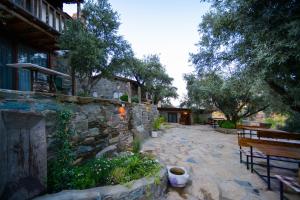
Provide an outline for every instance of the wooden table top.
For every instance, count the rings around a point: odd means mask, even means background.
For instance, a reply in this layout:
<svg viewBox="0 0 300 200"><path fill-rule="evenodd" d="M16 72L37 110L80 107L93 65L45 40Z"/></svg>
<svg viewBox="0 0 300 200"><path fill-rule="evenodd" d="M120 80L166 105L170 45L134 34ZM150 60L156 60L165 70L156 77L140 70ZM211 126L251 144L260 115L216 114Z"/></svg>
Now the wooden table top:
<svg viewBox="0 0 300 200"><path fill-rule="evenodd" d="M248 144L255 148L267 155L272 156L277 156L290 158L295 159L299 159L300 161L300 148L295 147L277 146L269 144L264 144L250 143Z"/></svg>
<svg viewBox="0 0 300 200"><path fill-rule="evenodd" d="M242 129L256 131L270 132L275 133L291 133L286 131L274 129L270 129L254 126L243 126L245 125L241 126Z"/></svg>

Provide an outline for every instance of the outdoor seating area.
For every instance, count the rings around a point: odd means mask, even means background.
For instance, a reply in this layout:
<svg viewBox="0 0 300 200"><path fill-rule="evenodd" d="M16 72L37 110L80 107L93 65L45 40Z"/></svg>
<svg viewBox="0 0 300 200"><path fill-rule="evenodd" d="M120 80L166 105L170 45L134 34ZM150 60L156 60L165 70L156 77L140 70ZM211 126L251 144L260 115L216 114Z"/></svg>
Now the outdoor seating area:
<svg viewBox="0 0 300 200"><path fill-rule="evenodd" d="M251 173L256 173L267 185L268 190L273 190L272 180L279 181L280 199L285 199L283 194L284 190L283 184L285 185L295 192L299 194L299 182L295 181L298 179L300 167L300 136L299 134L278 130L263 128L258 126L242 125L238 125L238 142L240 149L240 163L246 163L247 169L251 169ZM245 155L246 161L242 160Z"/></svg>
<svg viewBox="0 0 300 200"><path fill-rule="evenodd" d="M55 92L57 91L57 87L55 83L55 81L56 77L60 77L66 79L71 79L70 75L44 67L31 63L14 63L12 64L7 64L7 66L18 69L29 70L30 72L30 89L31 91L44 92ZM42 78L39 77L44 77Z"/></svg>

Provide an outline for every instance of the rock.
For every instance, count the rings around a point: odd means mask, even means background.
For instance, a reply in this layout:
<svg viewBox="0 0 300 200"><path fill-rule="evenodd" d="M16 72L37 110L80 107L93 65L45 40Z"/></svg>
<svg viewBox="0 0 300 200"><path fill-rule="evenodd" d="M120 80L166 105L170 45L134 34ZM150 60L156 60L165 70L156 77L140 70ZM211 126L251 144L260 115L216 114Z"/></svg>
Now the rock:
<svg viewBox="0 0 300 200"><path fill-rule="evenodd" d="M73 163L73 165L77 165L81 163L83 159L81 156L80 158L76 159Z"/></svg>
<svg viewBox="0 0 300 200"><path fill-rule="evenodd" d="M105 148L96 154L96 158L100 158L107 155L113 155L113 153L117 151L117 147L116 145L113 145L109 146Z"/></svg>
<svg viewBox="0 0 300 200"><path fill-rule="evenodd" d="M100 134L99 129L97 128L92 128L88 130L88 136L96 136Z"/></svg>
<svg viewBox="0 0 300 200"><path fill-rule="evenodd" d="M197 180L201 180L201 182L196 182L199 184L195 184L193 183L187 188L187 192L190 194L193 194L193 196L199 199L200 199L219 200L221 194L218 185L212 180L214 179L208 176L200 176L202 177L197 177Z"/></svg>
<svg viewBox="0 0 300 200"><path fill-rule="evenodd" d="M89 97L78 97L78 103L81 104L86 104L90 103L94 101L93 98Z"/></svg>
<svg viewBox="0 0 300 200"><path fill-rule="evenodd" d="M99 191L95 190L71 190L67 191L63 191L58 193L45 195L40 197L35 198L35 200L58 200L56 199L63 200L101 200L101 195Z"/></svg>
<svg viewBox="0 0 300 200"><path fill-rule="evenodd" d="M93 147L89 146L79 146L77 150L77 154L82 154L90 152L93 150Z"/></svg>
<svg viewBox="0 0 300 200"><path fill-rule="evenodd" d="M166 200L184 200L184 198L180 196L177 192L173 191L172 191L168 193Z"/></svg>
<svg viewBox="0 0 300 200"><path fill-rule="evenodd" d="M240 200L247 199L247 191L243 187L245 186L242 186L236 182L234 181L226 181L222 183L221 182L220 186L222 193L222 198L227 199L235 199Z"/></svg>
<svg viewBox="0 0 300 200"><path fill-rule="evenodd" d="M114 144L119 142L119 136L109 139L109 144Z"/></svg>
<svg viewBox="0 0 300 200"><path fill-rule="evenodd" d="M93 144L95 142L95 138L93 137L90 137L86 138L83 142L83 144Z"/></svg>

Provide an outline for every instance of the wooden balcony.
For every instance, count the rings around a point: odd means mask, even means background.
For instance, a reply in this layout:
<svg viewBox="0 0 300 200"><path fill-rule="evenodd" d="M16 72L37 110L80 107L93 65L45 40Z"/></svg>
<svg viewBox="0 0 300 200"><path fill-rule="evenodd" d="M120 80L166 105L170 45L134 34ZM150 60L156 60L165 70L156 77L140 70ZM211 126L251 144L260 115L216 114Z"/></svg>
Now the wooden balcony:
<svg viewBox="0 0 300 200"><path fill-rule="evenodd" d="M0 34L4 35L14 41L20 41L38 49L44 51L51 51L56 50L59 48L57 44L57 39L64 28L66 20L72 19L70 16L62 11L62 8L53 6L53 2L45 0L0 0L0 13L5 17L2 17L2 25L0 22Z"/></svg>
<svg viewBox="0 0 300 200"><path fill-rule="evenodd" d="M42 0L6 0L4 1L9 1L15 7L21 9L31 15L36 19L46 24L53 29L59 32L63 31L65 20L69 18L71 18L66 14L59 8L54 8L48 1Z"/></svg>

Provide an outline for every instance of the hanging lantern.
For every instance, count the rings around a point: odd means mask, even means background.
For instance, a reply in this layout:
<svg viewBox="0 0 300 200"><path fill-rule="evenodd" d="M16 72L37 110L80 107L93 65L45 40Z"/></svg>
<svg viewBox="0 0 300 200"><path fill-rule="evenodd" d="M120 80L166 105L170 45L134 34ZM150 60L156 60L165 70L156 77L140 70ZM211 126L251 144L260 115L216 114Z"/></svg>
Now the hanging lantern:
<svg viewBox="0 0 300 200"><path fill-rule="evenodd" d="M120 106L118 110L120 118L123 119L126 117L126 112L125 105L122 104L121 108Z"/></svg>

